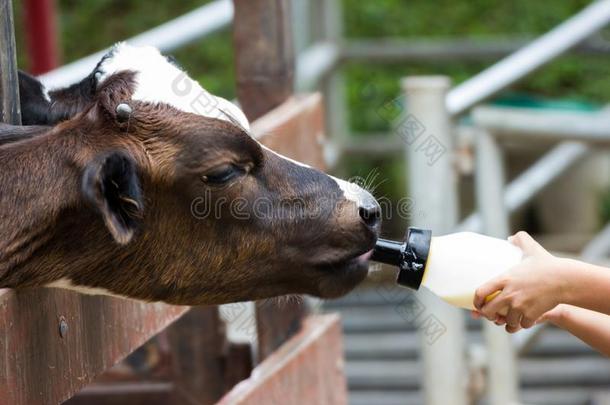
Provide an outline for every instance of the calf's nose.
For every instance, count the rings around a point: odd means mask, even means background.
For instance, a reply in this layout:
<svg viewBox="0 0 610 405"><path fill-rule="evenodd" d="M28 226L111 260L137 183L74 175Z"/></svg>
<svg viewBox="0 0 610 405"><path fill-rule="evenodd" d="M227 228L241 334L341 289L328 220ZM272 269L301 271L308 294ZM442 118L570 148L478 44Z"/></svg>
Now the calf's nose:
<svg viewBox="0 0 610 405"><path fill-rule="evenodd" d="M381 210L380 206L376 200L371 197L360 203L358 208L358 212L361 219L369 228L378 228L381 222Z"/></svg>
<svg viewBox="0 0 610 405"><path fill-rule="evenodd" d="M375 198L367 191L356 184L345 181L331 176L337 183L343 192L345 198L354 202L358 209L358 213L359 217L364 224L374 232L378 232L382 218L381 207Z"/></svg>

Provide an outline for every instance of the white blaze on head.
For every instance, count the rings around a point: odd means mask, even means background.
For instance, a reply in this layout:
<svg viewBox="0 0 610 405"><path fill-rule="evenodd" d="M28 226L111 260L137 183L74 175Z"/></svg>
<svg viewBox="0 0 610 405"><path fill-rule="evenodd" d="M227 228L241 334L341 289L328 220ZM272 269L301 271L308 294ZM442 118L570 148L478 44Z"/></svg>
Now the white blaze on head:
<svg viewBox="0 0 610 405"><path fill-rule="evenodd" d="M355 183L350 182L337 178L333 176L330 176L338 185L343 192L345 198L356 203L358 207L367 206L371 204L376 204L374 197L367 191Z"/></svg>
<svg viewBox="0 0 610 405"><path fill-rule="evenodd" d="M132 96L133 100L155 103L166 103L180 110L208 117L220 119L239 124L244 130L249 130L249 123L243 112L232 103L220 97L214 96L201 87L199 83L192 79L183 71L165 57L155 47L135 47L122 42L113 47L112 52L107 58L103 60L97 70L96 77L99 85L114 73L127 70L135 72L136 89Z"/></svg>

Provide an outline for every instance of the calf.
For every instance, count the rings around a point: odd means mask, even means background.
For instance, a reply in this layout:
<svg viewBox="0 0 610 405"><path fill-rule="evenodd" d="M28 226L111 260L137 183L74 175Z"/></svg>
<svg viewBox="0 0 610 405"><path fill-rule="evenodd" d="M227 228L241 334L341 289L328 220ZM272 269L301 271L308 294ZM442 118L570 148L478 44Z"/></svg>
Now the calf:
<svg viewBox="0 0 610 405"><path fill-rule="evenodd" d="M19 288L39 286L70 288L85 292L180 304L215 304L298 293L328 298L345 294L367 276L367 259L379 233L380 207L369 193L355 185L337 179L266 149L248 133L248 123L240 109L226 101L207 94L201 87L155 49L119 45L103 59L89 77L70 88L48 93L34 78L22 76L25 122L54 125L49 128L0 126L0 287ZM203 93L211 102L198 109L192 103L192 91Z"/></svg>

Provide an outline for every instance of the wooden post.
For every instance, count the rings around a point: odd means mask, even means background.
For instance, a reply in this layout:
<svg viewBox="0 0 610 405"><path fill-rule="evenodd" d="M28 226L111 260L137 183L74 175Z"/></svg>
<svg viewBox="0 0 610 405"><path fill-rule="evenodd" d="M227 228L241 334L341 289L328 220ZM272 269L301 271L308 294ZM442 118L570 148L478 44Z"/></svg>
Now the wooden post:
<svg viewBox="0 0 610 405"><path fill-rule="evenodd" d="M12 0L0 0L0 118L2 122L17 125L21 124L19 93L17 68L15 39L14 34Z"/></svg>
<svg viewBox="0 0 610 405"><path fill-rule="evenodd" d="M235 10L233 32L236 56L237 94L241 106L250 121L254 120L284 102L293 94L295 62L292 33L290 23L291 19L290 0L234 0ZM302 318L308 313L303 299L294 299L279 305L273 300L257 302L258 361L264 359L290 337L299 330Z"/></svg>
<svg viewBox="0 0 610 405"><path fill-rule="evenodd" d="M236 385L249 377L253 369L252 348L249 343L238 343L228 342L228 347L225 358L225 372L224 376L225 392L231 390Z"/></svg>
<svg viewBox="0 0 610 405"><path fill-rule="evenodd" d="M172 348L174 392L173 404L202 405L213 405L222 397L225 389L224 376L224 354L226 347L226 343L223 324L219 316L218 307L195 307L168 329L168 334Z"/></svg>
<svg viewBox="0 0 610 405"><path fill-rule="evenodd" d="M294 87L294 71L295 60L292 33L290 23L290 0L234 0L235 10L233 29L235 52L238 99L248 119L252 121L279 105L292 95Z"/></svg>

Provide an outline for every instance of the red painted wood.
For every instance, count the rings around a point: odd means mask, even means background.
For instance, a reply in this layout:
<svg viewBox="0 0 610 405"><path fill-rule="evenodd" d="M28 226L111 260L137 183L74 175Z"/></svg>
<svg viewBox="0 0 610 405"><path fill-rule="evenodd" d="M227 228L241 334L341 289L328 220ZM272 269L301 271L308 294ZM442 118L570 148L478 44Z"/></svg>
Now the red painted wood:
<svg viewBox="0 0 610 405"><path fill-rule="evenodd" d="M252 371L251 377L243 381L219 401L217 405L274 405L297 404L340 405L347 404L347 388L344 367L341 326L338 315L311 316L306 318L301 331L289 340Z"/></svg>
<svg viewBox="0 0 610 405"><path fill-rule="evenodd" d="M29 60L30 65L29 69L31 73L36 75L44 73L56 68L59 64L59 54L57 28L56 5L54 0L24 0L24 11L25 27Z"/></svg>

